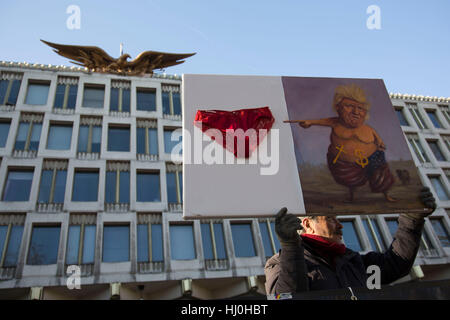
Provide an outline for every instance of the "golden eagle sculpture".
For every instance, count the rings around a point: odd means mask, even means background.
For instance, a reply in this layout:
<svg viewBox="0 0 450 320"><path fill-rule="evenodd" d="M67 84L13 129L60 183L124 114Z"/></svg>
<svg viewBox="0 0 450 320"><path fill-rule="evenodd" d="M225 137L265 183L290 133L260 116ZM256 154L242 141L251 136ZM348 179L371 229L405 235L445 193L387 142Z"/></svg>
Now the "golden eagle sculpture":
<svg viewBox="0 0 450 320"><path fill-rule="evenodd" d="M161 69L183 63L185 59L194 55L196 53L180 54L168 53L152 51L147 51L140 53L133 61L126 61L132 57L128 54L123 54L117 59L113 58L102 49L95 46L87 46L67 45L52 43L47 41L41 40L44 43L53 48L56 53L67 58L74 60L69 62L82 66L87 67L90 71L97 72L130 75L136 75L153 74L153 70L157 69Z"/></svg>

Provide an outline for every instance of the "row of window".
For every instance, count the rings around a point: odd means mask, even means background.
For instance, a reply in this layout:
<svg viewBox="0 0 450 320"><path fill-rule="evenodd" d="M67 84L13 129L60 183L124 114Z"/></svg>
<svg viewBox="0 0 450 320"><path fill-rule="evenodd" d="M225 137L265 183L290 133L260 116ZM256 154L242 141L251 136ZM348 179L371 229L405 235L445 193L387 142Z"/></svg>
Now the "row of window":
<svg viewBox="0 0 450 320"><path fill-rule="evenodd" d="M420 129L429 129L433 128L441 129L450 127L450 113L448 105L439 105L437 109L424 109L424 110L430 121L430 124L424 121L424 118L418 108L417 104L413 103L406 103L407 108L409 111L416 126ZM407 111L401 107L394 107L398 118L402 126L412 126L405 113Z"/></svg>
<svg viewBox="0 0 450 320"><path fill-rule="evenodd" d="M60 225L33 225L31 239L27 259L27 265L41 265L56 264L61 230ZM66 264L93 264L95 260L96 224L70 224L67 241ZM164 262L164 256L162 226L161 222L137 223L137 262ZM104 224L103 229L102 262L119 262L130 261L130 224L115 225ZM169 223L170 243L170 255L172 260L192 260L197 258L193 224ZM222 222L201 222L201 235L204 258L208 260L222 260L227 259L227 252ZM23 225L9 225L0 225L0 267L15 267L23 232ZM235 222L230 222L235 257L253 257L257 256L254 237L251 223ZM280 249L280 245L275 234L273 221L265 220L258 222L265 256L270 257ZM366 218L362 221L372 249L379 252L384 252L389 245L381 234L379 225L375 219ZM355 251L364 251L361 240L356 230L354 220L343 220L343 235L346 246ZM450 236L442 218L436 217L429 219L436 235L442 246L446 248L450 247ZM421 242L421 250L428 252L433 251L433 245L428 235L424 231ZM398 227L397 219L388 219L386 223L393 237Z"/></svg>
<svg viewBox="0 0 450 320"><path fill-rule="evenodd" d="M42 123L38 121L20 121L13 150L30 151L37 151L39 147L42 127ZM101 124L92 124L81 124L79 128L77 151L85 153L100 153L101 149L102 135L102 128ZM50 122L47 140L46 149L51 150L70 150L73 128L72 123L62 123ZM130 152L131 132L130 125L116 124L108 124L107 151L124 152ZM157 128L146 126L136 127L136 140L137 154L158 155L158 139ZM164 153L171 153L173 148L181 142L181 133L178 141L172 139L172 133L177 129L164 127ZM5 148L10 130L11 119L0 119L0 148Z"/></svg>
<svg viewBox="0 0 450 320"><path fill-rule="evenodd" d="M64 203L67 175L67 168L56 168L42 169L38 199L38 203ZM34 172L34 169L23 169L13 168L8 170L2 197L2 201L29 201ZM74 173L72 193L71 201L98 201L99 175L99 169L85 169L75 168ZM106 171L105 188L105 203L130 203L130 172L126 167L123 171L119 169ZM159 171L142 170L138 169L136 173L136 201L141 202L161 202L160 179L160 175ZM168 203L182 203L182 171L166 172Z"/></svg>
<svg viewBox="0 0 450 320"><path fill-rule="evenodd" d="M418 159L421 163L425 163L430 162L430 158L427 153L424 149L417 134L406 133L407 138L413 150ZM448 160L445 154L442 150L439 140L427 138L425 140L437 161L448 161ZM450 153L450 137L446 136L443 136L443 139L448 150Z"/></svg>
<svg viewBox="0 0 450 320"><path fill-rule="evenodd" d="M78 92L78 78L64 77L59 77L55 93L53 105L53 109L75 109ZM109 110L116 112L130 112L131 100L130 90L131 86L131 81L119 81L111 80L110 103ZM48 100L50 87L50 81L29 79L27 85L24 103L30 105L46 105ZM105 95L105 84L90 84L86 83L83 87L82 102L82 107L101 109L104 107ZM180 97L179 86L163 85L162 98L162 104L163 114L172 115L181 115L181 101ZM4 79L0 81L0 105L7 105L12 106L16 105L21 83L21 79ZM155 88L148 88L136 87L136 110L143 111L156 111L157 105L156 101L157 97Z"/></svg>

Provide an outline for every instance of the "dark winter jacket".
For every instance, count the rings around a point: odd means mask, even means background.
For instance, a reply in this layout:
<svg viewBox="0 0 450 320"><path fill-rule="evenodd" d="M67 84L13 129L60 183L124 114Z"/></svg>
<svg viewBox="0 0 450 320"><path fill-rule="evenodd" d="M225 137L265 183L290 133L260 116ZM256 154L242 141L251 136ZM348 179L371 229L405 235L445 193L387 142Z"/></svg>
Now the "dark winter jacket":
<svg viewBox="0 0 450 320"><path fill-rule="evenodd" d="M400 215L398 219L399 225L392 244L386 252L382 253L372 252L362 255L347 248L345 254L337 258L335 266L331 265L299 237L298 243L283 243L282 250L268 260L265 266L266 284L266 294L294 293L309 290L326 290L353 287L366 287L367 278L373 273L367 273L367 268L371 265L379 265L381 272L381 284L388 284L408 274L414 262L419 246L424 220L415 220L407 216Z"/></svg>

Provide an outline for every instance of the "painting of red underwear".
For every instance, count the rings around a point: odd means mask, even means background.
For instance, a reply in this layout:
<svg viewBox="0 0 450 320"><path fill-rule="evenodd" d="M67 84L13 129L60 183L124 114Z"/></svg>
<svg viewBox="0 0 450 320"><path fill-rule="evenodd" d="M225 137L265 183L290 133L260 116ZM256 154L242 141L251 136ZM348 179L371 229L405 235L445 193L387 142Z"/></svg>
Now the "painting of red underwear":
<svg viewBox="0 0 450 320"><path fill-rule="evenodd" d="M306 78L282 77L289 119L284 120L285 125L291 126L299 176L301 182L306 213L327 213L350 214L389 213L411 211L420 211L424 209L418 198L419 193L422 185L399 123L382 80L360 79ZM407 173L409 177L407 184L399 177L394 176L397 172Z"/></svg>

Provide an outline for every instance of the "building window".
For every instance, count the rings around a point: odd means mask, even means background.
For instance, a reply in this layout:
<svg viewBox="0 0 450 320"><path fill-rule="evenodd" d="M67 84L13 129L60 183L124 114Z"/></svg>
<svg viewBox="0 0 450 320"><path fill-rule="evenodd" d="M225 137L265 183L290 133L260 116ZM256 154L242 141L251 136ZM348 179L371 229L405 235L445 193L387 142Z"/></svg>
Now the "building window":
<svg viewBox="0 0 450 320"><path fill-rule="evenodd" d="M162 262L164 259L162 227L161 220L161 215L152 215L138 215L137 236L137 249L138 253L137 262Z"/></svg>
<svg viewBox="0 0 450 320"><path fill-rule="evenodd" d="M399 107L395 107L395 110L398 118L400 122L401 126L409 126L409 124L406 119L403 112L403 108Z"/></svg>
<svg viewBox="0 0 450 320"><path fill-rule="evenodd" d="M10 73L2 73L0 83L0 105L15 106L17 102L17 99L20 87L21 86L22 74Z"/></svg>
<svg viewBox="0 0 450 320"><path fill-rule="evenodd" d="M100 108L100 109L104 107L104 93L105 89L104 85L91 85L85 84L84 88L83 103L83 107L92 108Z"/></svg>
<svg viewBox="0 0 450 320"><path fill-rule="evenodd" d="M101 148L102 124L100 118L82 118L80 121L80 126L78 140L78 152L89 153L100 153Z"/></svg>
<svg viewBox="0 0 450 320"><path fill-rule="evenodd" d="M176 129L171 129L165 128L164 131L164 152L168 154L171 154L175 146L182 143L182 137L181 132L175 128ZM180 147L180 151L179 154L182 155L182 151ZM176 139L177 137L178 135L178 140ZM180 133L179 135L177 134Z"/></svg>
<svg viewBox="0 0 450 320"><path fill-rule="evenodd" d="M442 218L431 218L430 221L437 236L440 242L443 247L450 247L450 236L448 231L444 223L444 219Z"/></svg>
<svg viewBox="0 0 450 320"><path fill-rule="evenodd" d="M34 105L46 105L47 103L50 84L50 82L48 81L40 81L30 80L28 84L28 89L25 104Z"/></svg>
<svg viewBox="0 0 450 320"><path fill-rule="evenodd" d="M130 180L129 163L112 163L108 162L107 165L106 177L105 192L105 202L118 204L119 203L130 203Z"/></svg>
<svg viewBox="0 0 450 320"><path fill-rule="evenodd" d="M76 169L74 175L73 190L72 197L72 201L97 201L98 193L99 175L98 171L92 171Z"/></svg>
<svg viewBox="0 0 450 320"><path fill-rule="evenodd" d="M0 148L4 148L6 145L9 133L10 125L10 120L4 119L0 119Z"/></svg>
<svg viewBox="0 0 450 320"><path fill-rule="evenodd" d="M188 225L170 224L170 233L171 255L171 259L176 260L191 260L196 259L196 254L194 238L193 225Z"/></svg>
<svg viewBox="0 0 450 320"><path fill-rule="evenodd" d="M441 161L446 161L446 160L438 144L438 141L436 140L427 140L428 143L436 159L436 160Z"/></svg>
<svg viewBox="0 0 450 320"><path fill-rule="evenodd" d="M439 108L440 110L444 116L447 122L447 124L449 124L450 126L450 117L449 106L447 105L439 105Z"/></svg>
<svg viewBox="0 0 450 320"><path fill-rule="evenodd" d="M160 176L159 172L154 172L138 171L136 180L137 184L137 202L161 202L160 181Z"/></svg>
<svg viewBox="0 0 450 320"><path fill-rule="evenodd" d="M214 260L225 259L227 258L225 246L224 236L222 223L215 223L212 221L209 222L201 223L201 229L202 239L204 258L208 260Z"/></svg>
<svg viewBox="0 0 450 320"><path fill-rule="evenodd" d="M442 125L438 118L435 110L426 110L426 112L431 121L436 128L442 128Z"/></svg>
<svg viewBox="0 0 450 320"><path fill-rule="evenodd" d="M450 137L445 135L443 135L441 136L444 141L447 148L450 153Z"/></svg>
<svg viewBox="0 0 450 320"><path fill-rule="evenodd" d="M266 221L260 221L259 224L261 234L264 248L265 255L266 257L270 257L277 253L280 249L280 244L275 232L275 224L274 222L269 220L269 219L264 220Z"/></svg>
<svg viewBox="0 0 450 320"><path fill-rule="evenodd" d="M398 228L398 220L396 219L387 219L385 220L391 235L392 235L393 238Z"/></svg>
<svg viewBox="0 0 450 320"><path fill-rule="evenodd" d="M103 262L122 262L130 260L129 256L130 246L130 229L129 225L105 225L103 229Z"/></svg>
<svg viewBox="0 0 450 320"><path fill-rule="evenodd" d="M440 201L445 201L449 200L449 197L447 192L440 178L440 176L428 176L438 197Z"/></svg>
<svg viewBox="0 0 450 320"><path fill-rule="evenodd" d="M27 265L43 265L56 264L57 260L58 249L60 237L60 226L33 226L30 246L29 248Z"/></svg>
<svg viewBox="0 0 450 320"><path fill-rule="evenodd" d="M251 223L232 223L231 226L232 235L235 254L236 257L251 257L256 256L256 253L253 236L251 225Z"/></svg>
<svg viewBox="0 0 450 320"><path fill-rule="evenodd" d="M29 199L31 188L34 171L33 169L9 169L7 178L4 189L3 196L3 201L29 201Z"/></svg>
<svg viewBox="0 0 450 320"><path fill-rule="evenodd" d="M182 165L167 164L166 169L166 177L167 187L168 203L180 204L183 202L182 193L183 192L182 185Z"/></svg>
<svg viewBox="0 0 450 320"><path fill-rule="evenodd" d="M358 252L363 251L362 248L361 242L355 228L354 221L341 221L341 223L343 227L342 232L343 230L343 237L346 247L347 247L354 251Z"/></svg>
<svg viewBox="0 0 450 320"><path fill-rule="evenodd" d="M417 135L407 135L407 138L418 159L421 163L429 162L430 161L421 144Z"/></svg>
<svg viewBox="0 0 450 320"><path fill-rule="evenodd" d="M386 249L386 245L384 241L377 221L374 219L367 217L369 218L363 219L363 223L364 227L369 239L372 249L378 252L384 252Z"/></svg>
<svg viewBox="0 0 450 320"><path fill-rule="evenodd" d="M154 155L158 155L158 145L157 126L157 122L150 120L137 120L137 154Z"/></svg>
<svg viewBox="0 0 450 320"><path fill-rule="evenodd" d="M427 128L424 121L421 116L417 106L415 103L407 103L408 108L410 111L419 129L427 129Z"/></svg>
<svg viewBox="0 0 450 320"><path fill-rule="evenodd" d="M130 152L130 127L126 127L112 126L110 125L108 129L108 151Z"/></svg>
<svg viewBox="0 0 450 320"><path fill-rule="evenodd" d="M24 226L21 224L19 225L15 223L9 223L6 225L0 225L0 268L16 267L23 233Z"/></svg>
<svg viewBox="0 0 450 320"><path fill-rule="evenodd" d="M66 265L71 265L94 264L95 254L96 224L91 224L81 223L79 224L71 224L69 228L67 244L66 261Z"/></svg>
<svg viewBox="0 0 450 320"><path fill-rule="evenodd" d="M137 88L137 110L146 111L156 111L156 89L146 88Z"/></svg>
<svg viewBox="0 0 450 320"><path fill-rule="evenodd" d="M22 114L16 138L14 149L24 151L38 151L40 139L42 127L42 123L43 115L27 115L23 115Z"/></svg>
<svg viewBox="0 0 450 320"><path fill-rule="evenodd" d="M47 142L47 149L52 150L70 150L71 145L72 131L72 124L50 124Z"/></svg>
<svg viewBox="0 0 450 320"><path fill-rule="evenodd" d="M112 81L111 86L110 107L110 111L121 112L130 112L130 89L131 83L128 81Z"/></svg>
<svg viewBox="0 0 450 320"><path fill-rule="evenodd" d="M62 77L58 77L58 84L56 90L54 105L54 109L75 109L78 87L78 78Z"/></svg>
<svg viewBox="0 0 450 320"><path fill-rule="evenodd" d="M166 115L177 115L181 116L181 107L180 90L180 86L162 85L162 92L163 114Z"/></svg>
<svg viewBox="0 0 450 320"><path fill-rule="evenodd" d="M41 203L64 203L65 190L67 174L67 162L45 162L42 172L40 184L38 202Z"/></svg>

